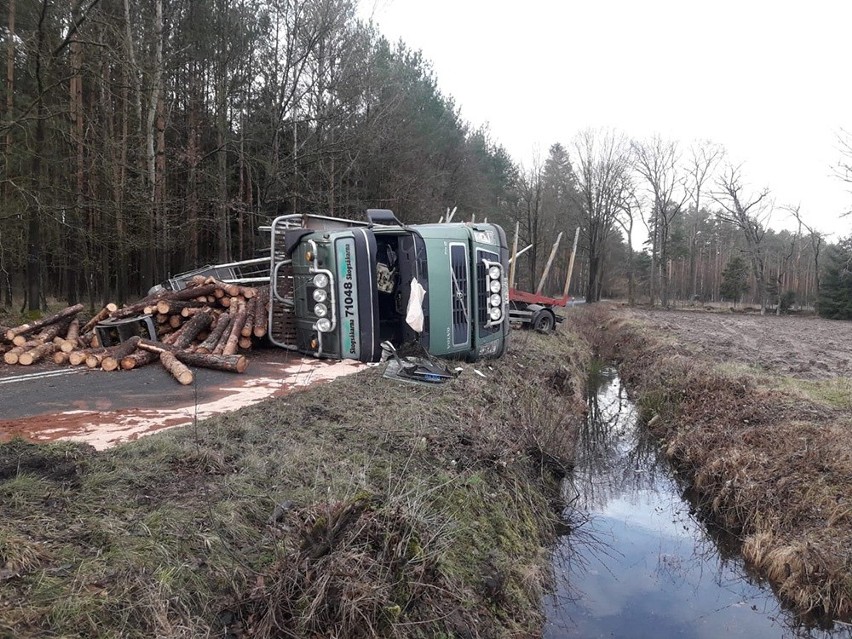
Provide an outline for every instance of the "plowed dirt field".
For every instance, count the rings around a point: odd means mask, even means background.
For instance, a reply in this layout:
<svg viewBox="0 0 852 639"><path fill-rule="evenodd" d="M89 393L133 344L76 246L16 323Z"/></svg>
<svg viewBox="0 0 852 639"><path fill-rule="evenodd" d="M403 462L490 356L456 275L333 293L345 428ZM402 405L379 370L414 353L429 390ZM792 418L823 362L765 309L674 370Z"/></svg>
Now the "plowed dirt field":
<svg viewBox="0 0 852 639"><path fill-rule="evenodd" d="M631 309L630 314L646 322L652 327L670 335L687 348L721 362L732 362L753 366L768 373L814 380L835 377L852 377L852 322L828 320L806 316L781 316L693 311L671 311L640 309Z"/></svg>

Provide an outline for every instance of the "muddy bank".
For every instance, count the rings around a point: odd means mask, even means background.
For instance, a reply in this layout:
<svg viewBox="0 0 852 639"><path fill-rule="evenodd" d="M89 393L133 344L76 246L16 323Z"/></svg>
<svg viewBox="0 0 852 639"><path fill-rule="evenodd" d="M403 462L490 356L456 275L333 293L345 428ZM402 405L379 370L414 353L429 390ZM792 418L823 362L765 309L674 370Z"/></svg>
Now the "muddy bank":
<svg viewBox="0 0 852 639"><path fill-rule="evenodd" d="M848 395L841 391L849 379L841 375L818 382L804 381L784 371L755 367L733 357L713 356L713 341L687 339L684 331L660 330L660 326L694 325L681 314L660 312L652 318L620 309L601 307L587 309L581 325L601 356L618 362L621 377L634 393L651 430L665 441L665 452L681 473L689 479L702 511L742 541L742 552L748 564L771 583L781 599L803 615L849 619L852 614L852 420L847 407ZM763 331L761 351L777 357L797 344L772 342L772 334ZM815 348L802 333L800 351ZM742 328L743 341L754 338L747 327ZM710 326L716 322L712 316L700 318ZM839 331L849 327L838 322ZM738 333L730 329L731 340Z"/></svg>
<svg viewBox="0 0 852 639"><path fill-rule="evenodd" d="M555 336L515 333L507 357L494 364L465 365L460 376L445 386L426 388L385 380L375 368L308 390L100 452L75 443L33 445L17 440L0 446L0 636L251 637L536 637L542 625L541 594L547 583L549 550L556 526L558 485L573 458L576 430L584 407L583 390L588 352L564 325Z"/></svg>

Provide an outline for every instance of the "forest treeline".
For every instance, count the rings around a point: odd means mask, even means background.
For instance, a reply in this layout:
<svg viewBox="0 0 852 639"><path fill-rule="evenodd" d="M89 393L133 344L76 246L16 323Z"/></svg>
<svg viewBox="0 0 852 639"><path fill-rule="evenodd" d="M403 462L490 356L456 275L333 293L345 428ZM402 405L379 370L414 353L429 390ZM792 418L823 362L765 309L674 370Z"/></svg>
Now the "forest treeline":
<svg viewBox="0 0 852 639"><path fill-rule="evenodd" d="M686 145L661 139L631 140L612 130L588 130L550 148L545 158L520 167L485 127L467 123L451 97L443 94L427 59L401 42L391 43L357 16L357 0L71 0L8 0L0 42L7 57L0 132L3 153L0 186L0 306L39 309L49 297L74 302L126 301L173 274L203 265L252 258L267 245L259 228L281 213L313 213L361 219L366 208L392 208L405 223L436 221L454 207L457 219L498 221L511 237L517 224L521 246L534 245L518 262L521 286L534 286L559 232L566 255L577 227L581 231L571 292L591 300L617 295L644 302L744 300L771 307L815 304L822 284L835 285L825 266L836 263L842 288L846 243L830 248L804 212L777 205L769 192L750 190L741 169L727 163L723 149L708 142ZM549 286L560 292L568 259L558 259ZM770 222L782 215L796 220L797 232L771 230ZM640 252L630 248L636 237L649 238ZM728 268L738 258L747 269Z"/></svg>

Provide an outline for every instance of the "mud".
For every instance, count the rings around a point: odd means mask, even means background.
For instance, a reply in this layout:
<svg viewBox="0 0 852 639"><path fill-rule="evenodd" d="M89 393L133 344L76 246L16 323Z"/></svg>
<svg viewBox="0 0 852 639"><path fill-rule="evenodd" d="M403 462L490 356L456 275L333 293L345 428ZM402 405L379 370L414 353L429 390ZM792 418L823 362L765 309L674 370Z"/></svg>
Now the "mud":
<svg viewBox="0 0 852 639"><path fill-rule="evenodd" d="M766 316L698 311L669 311L632 309L627 313L646 322L648 326L671 336L694 352L719 362L733 362L753 366L770 373L812 380L852 376L852 322L835 321L805 316Z"/></svg>

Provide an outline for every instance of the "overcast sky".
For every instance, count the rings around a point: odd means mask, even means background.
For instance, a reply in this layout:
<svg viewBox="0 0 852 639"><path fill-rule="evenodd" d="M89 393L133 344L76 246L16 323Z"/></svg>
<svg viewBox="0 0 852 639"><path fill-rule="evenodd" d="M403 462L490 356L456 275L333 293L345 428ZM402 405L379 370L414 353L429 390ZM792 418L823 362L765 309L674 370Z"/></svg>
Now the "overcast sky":
<svg viewBox="0 0 852 639"><path fill-rule="evenodd" d="M655 133L677 140L710 139L725 146L732 160L743 165L743 175L755 190L769 186L778 204L801 204L803 214L824 232L850 234L852 217L840 219L839 214L852 208L852 194L830 173L840 158L836 137L842 128L852 131L852 0L773 2L761 0L633 0L361 0L361 16L373 19L390 41L401 39L431 60L441 90L455 99L464 118L474 125L489 123L493 136L519 162L529 167L535 154L546 159L548 147L557 141L567 145L576 132L588 127L614 127L637 139ZM777 229L791 225L780 211L769 224Z"/></svg>

